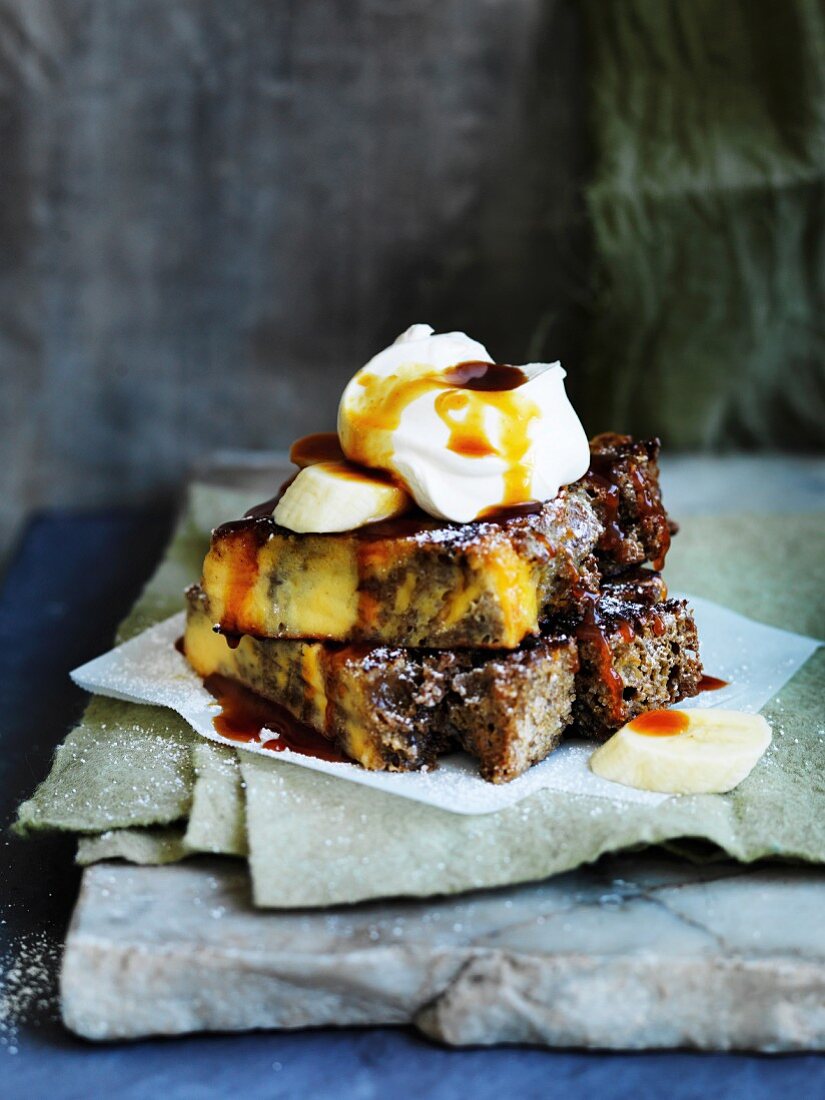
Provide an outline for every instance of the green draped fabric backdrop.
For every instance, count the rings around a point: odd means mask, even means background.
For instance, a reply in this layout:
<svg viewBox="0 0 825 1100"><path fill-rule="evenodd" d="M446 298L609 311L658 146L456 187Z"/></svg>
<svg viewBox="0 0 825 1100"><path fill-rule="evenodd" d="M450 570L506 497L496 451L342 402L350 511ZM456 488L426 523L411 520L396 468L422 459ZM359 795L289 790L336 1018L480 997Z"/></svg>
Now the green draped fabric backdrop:
<svg viewBox="0 0 825 1100"><path fill-rule="evenodd" d="M663 436L668 447L821 447L825 423L825 4L811 0L584 0L589 76L593 168L586 195L593 236L596 281L584 364L574 393L589 425Z"/></svg>

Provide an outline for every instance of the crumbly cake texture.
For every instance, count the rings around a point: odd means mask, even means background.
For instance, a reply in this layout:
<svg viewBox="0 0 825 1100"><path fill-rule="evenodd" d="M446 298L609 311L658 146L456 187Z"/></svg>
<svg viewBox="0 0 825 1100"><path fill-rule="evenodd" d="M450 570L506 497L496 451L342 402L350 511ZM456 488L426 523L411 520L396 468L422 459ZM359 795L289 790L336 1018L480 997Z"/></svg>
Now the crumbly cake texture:
<svg viewBox="0 0 825 1100"><path fill-rule="evenodd" d="M245 635L233 649L212 627L203 593L196 586L189 590L184 652L200 676L224 675L287 709L293 716L329 737L352 759L372 770L408 771L434 766L439 755L460 745L478 759L482 777L494 782L507 782L544 757L556 746L571 720L578 660L574 638L563 634L533 641L514 651L409 649L382 645L370 647L281 639L259 639Z"/></svg>
<svg viewBox="0 0 825 1100"><path fill-rule="evenodd" d="M598 591L601 576L652 560L662 563L671 537L658 486L658 441L638 443L626 436L598 436L591 444L592 465L586 476L533 513L456 526L415 515L341 534L297 535L277 526L272 517L272 502L214 530L201 581L211 620L228 634L447 648L514 648L558 617L581 617L590 596Z"/></svg>
<svg viewBox="0 0 825 1100"><path fill-rule="evenodd" d="M492 782L509 782L555 749L566 729L604 738L640 711L670 704L696 692L700 672L693 619L683 601L656 601L664 588L658 575L640 573L607 587L581 624L555 630L510 651L413 649L385 646L368 647L244 636L234 648L212 628L207 602L199 587L189 589L185 648L187 657L200 676L225 675L286 708L292 715L332 739L347 755L369 769L403 771L433 766L440 754L460 746L477 758L482 776Z"/></svg>
<svg viewBox="0 0 825 1100"><path fill-rule="evenodd" d="M702 673L695 622L685 600L657 600L656 584L651 581L648 588L619 580L615 585L606 583L599 598L576 631L580 667L575 683L574 724L580 733L603 741L627 722L645 711L669 707L683 699L697 694Z"/></svg>

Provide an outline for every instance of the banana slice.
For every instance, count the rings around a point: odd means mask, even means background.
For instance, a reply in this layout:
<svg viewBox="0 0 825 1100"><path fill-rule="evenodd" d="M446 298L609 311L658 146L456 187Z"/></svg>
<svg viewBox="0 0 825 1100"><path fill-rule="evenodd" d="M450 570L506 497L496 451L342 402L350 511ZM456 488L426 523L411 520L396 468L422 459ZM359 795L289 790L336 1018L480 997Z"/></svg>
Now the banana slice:
<svg viewBox="0 0 825 1100"><path fill-rule="evenodd" d="M300 470L279 501L272 516L279 525L299 533L323 533L344 531L402 514L412 505L411 497L403 490L378 472L374 474L346 461L326 461L307 466Z"/></svg>
<svg viewBox="0 0 825 1100"><path fill-rule="evenodd" d="M679 794L724 793L738 785L751 771L771 743L771 728L761 715L710 708L685 711L675 710L652 711L638 716L619 730L590 757L590 767L594 773L605 779L649 791Z"/></svg>

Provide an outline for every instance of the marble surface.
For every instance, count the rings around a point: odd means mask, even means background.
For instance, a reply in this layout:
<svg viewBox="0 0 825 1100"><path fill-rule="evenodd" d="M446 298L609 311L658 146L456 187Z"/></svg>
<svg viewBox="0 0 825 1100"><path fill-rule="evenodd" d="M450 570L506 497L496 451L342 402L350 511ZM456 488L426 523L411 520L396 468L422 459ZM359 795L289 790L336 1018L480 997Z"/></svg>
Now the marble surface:
<svg viewBox="0 0 825 1100"><path fill-rule="evenodd" d="M397 1100L450 1100L458 1095L480 1100L501 1100L502 1095L583 1100L611 1100L666 1095L671 1100L723 1097L727 1100L773 1100L778 1095L818 1096L825 1091L825 1054L807 1053L770 1057L747 1052L710 1054L696 1051L603 1052L521 1046L454 1048L435 1043L412 1027L325 1028L181 1035L170 1041L161 1036L136 1042L90 1044L67 1031L59 1021L56 973L47 999L26 1006L25 1017L7 1016L0 1027L0 1066L3 1095L84 1100L91 1095L136 1100L160 1096L167 1100L298 1097L362 1100L390 1096ZM169 520L143 512L116 512L83 516L49 515L32 523L0 591L0 625L14 641L13 658L0 667L0 688L7 702L0 735L6 765L0 776L0 814L6 822L38 776L45 774L53 750L82 701L67 671L105 648L159 554ZM35 844L6 834L0 885L0 950L15 956L21 944L43 935L62 945L79 878L67 837L42 838ZM11 1029L17 1053L3 1040L2 1028ZM94 552L101 568L89 572L88 560Z"/></svg>
<svg viewBox="0 0 825 1100"><path fill-rule="evenodd" d="M386 902L318 912L269 912L252 909L244 865L228 861L196 861L164 868L103 864L87 869L65 950L61 1002L66 1026L89 1039L111 1039L205 1031L412 1023L429 1037L454 1045L511 1043L610 1049L688 1048L762 1051L821 1050L825 1044L825 872L815 868L721 863L697 866L647 855L612 858L540 884L427 902ZM825 463L819 458L726 457L666 460L662 476L668 505L675 515L818 510L825 499ZM208 481L267 489L281 455L225 452L207 470Z"/></svg>
<svg viewBox="0 0 825 1100"><path fill-rule="evenodd" d="M161 1034L318 1026L413 1024L429 1037L453 1045L524 1043L553 1047L743 1049L765 1051L819 1050L825 1048L825 933L821 920L825 872L771 864L750 868L728 862L697 865L650 855L607 858L596 865L534 885L427 902L395 901L322 911L264 912L251 907L243 865L229 861L206 860L159 868L106 864L88 868L67 942L62 975L63 1019L70 1029L89 1039L122 1039Z"/></svg>

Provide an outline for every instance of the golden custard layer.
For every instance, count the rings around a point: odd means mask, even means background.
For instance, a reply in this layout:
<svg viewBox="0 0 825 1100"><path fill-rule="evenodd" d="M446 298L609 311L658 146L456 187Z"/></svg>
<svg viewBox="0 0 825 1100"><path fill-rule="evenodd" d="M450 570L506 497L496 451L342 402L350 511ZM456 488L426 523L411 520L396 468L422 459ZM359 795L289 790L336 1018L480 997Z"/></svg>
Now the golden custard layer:
<svg viewBox="0 0 825 1100"><path fill-rule="evenodd" d="M225 634L392 644L402 646L515 648L551 616L576 614L587 594L597 589L598 577L593 551L603 529L586 491L562 491L552 502L515 510L508 518L454 525L419 517L406 517L339 534L296 534L275 525L269 504L215 530L204 565L202 584L208 616Z"/></svg>
<svg viewBox="0 0 825 1100"><path fill-rule="evenodd" d="M513 508L509 518L458 525L440 522L419 514L339 534L318 535L296 534L277 526L272 518L274 499L216 530L204 566L202 585L211 621L228 634L394 644L408 646L514 648L552 617L580 618L589 593L597 591L599 579L651 560L660 569L670 544L671 527L661 501L658 468L659 441L604 434L591 441L591 467L586 476L546 504Z"/></svg>
<svg viewBox="0 0 825 1100"><path fill-rule="evenodd" d="M575 640L565 635L541 639L509 652L481 650L427 651L387 646L341 645L293 640L265 639L243 636L234 647L213 629L202 592L196 587L189 589L184 649L188 661L205 680L218 674L285 708L293 717L326 737L353 760L370 770L408 771L434 765L439 754L461 746L478 759L482 776L493 782L507 782L553 751L571 720L577 659Z"/></svg>

